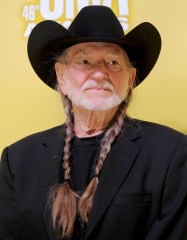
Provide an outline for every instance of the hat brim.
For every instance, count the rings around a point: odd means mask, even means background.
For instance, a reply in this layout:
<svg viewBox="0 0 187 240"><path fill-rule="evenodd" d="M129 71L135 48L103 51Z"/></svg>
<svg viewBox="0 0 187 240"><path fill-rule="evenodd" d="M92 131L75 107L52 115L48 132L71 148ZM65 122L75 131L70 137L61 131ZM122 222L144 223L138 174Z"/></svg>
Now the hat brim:
<svg viewBox="0 0 187 240"><path fill-rule="evenodd" d="M31 64L34 70L40 79L50 87L55 89L56 83L56 75L54 69L54 62L55 56L67 48L79 43L88 42L108 42L113 43L118 45L124 49L133 65L137 70L137 81L136 85L140 84L148 75L154 66L158 58L160 52L161 46L161 38L159 33L155 27L151 24L147 22L142 23L136 27L123 37L119 39L79 37L72 34L68 30L58 23L50 20L45 21L41 22L32 30L28 42L28 56Z"/></svg>

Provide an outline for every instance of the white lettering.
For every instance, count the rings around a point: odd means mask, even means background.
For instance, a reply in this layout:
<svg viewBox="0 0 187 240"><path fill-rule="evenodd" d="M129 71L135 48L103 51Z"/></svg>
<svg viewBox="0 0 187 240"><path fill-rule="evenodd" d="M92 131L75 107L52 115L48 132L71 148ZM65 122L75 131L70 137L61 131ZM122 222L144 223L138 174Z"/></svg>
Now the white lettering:
<svg viewBox="0 0 187 240"><path fill-rule="evenodd" d="M119 12L120 16L124 16L125 14L125 16L129 15L129 13L128 0L118 0L118 4Z"/></svg>
<svg viewBox="0 0 187 240"><path fill-rule="evenodd" d="M103 0L103 5L111 8L112 6L112 0Z"/></svg>
<svg viewBox="0 0 187 240"><path fill-rule="evenodd" d="M77 8L78 12L84 7L91 5L101 5L106 6L110 8L112 8L113 1L111 0L77 0L78 1L72 0L39 0L40 4L41 5L25 5L22 12L22 16L26 21L30 21L31 22L27 24L26 29L24 33L24 37L29 37L30 33L34 27L35 27L36 23L34 23L35 18L36 10L40 10L40 12L41 16L45 19L49 19L54 20L59 19L64 14L66 14L64 21L62 24L65 28L69 28L71 21L75 16L75 10L77 5ZM118 19L120 22L125 33L129 28L128 18L124 16L129 16L129 7L128 0L115 0L115 3L119 2L118 3L118 8L119 12ZM77 3L75 6L75 2Z"/></svg>
<svg viewBox="0 0 187 240"><path fill-rule="evenodd" d="M128 30L129 28L128 19L124 17L118 17L118 19L120 22L124 31L124 32Z"/></svg>
<svg viewBox="0 0 187 240"><path fill-rule="evenodd" d="M90 5L89 4L89 0L77 0L78 13L83 7Z"/></svg>
<svg viewBox="0 0 187 240"><path fill-rule="evenodd" d="M101 0L92 0L92 5L101 5L106 6L111 8L112 6L112 0L103 0L103 4L102 5Z"/></svg>
<svg viewBox="0 0 187 240"><path fill-rule="evenodd" d="M71 21L64 21L63 24L63 28L64 26L67 30L68 29L71 23Z"/></svg>
<svg viewBox="0 0 187 240"><path fill-rule="evenodd" d="M74 0L69 0L67 1L66 2L66 17L67 19L72 18L74 18Z"/></svg>
<svg viewBox="0 0 187 240"><path fill-rule="evenodd" d="M52 20L60 18L62 16L64 9L64 1L62 0L54 0L54 9L52 12L50 9L50 0L40 0L40 6L41 14L44 19L47 19Z"/></svg>
<svg viewBox="0 0 187 240"><path fill-rule="evenodd" d="M35 5L25 5L23 9L22 16L26 21L30 20L28 21L34 21L35 19Z"/></svg>
<svg viewBox="0 0 187 240"><path fill-rule="evenodd" d="M36 25L36 24L32 22L28 24L24 33L24 37L28 38L32 30Z"/></svg>
<svg viewBox="0 0 187 240"><path fill-rule="evenodd" d="M92 0L92 5L101 5L101 0Z"/></svg>

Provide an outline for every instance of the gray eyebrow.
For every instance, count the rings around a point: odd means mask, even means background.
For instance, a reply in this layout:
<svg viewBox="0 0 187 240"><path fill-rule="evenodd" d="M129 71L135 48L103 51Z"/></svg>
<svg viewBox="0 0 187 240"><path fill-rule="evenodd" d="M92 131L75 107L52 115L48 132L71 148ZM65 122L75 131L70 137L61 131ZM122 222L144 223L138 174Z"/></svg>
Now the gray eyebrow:
<svg viewBox="0 0 187 240"><path fill-rule="evenodd" d="M83 55L87 55L91 53L91 51L86 51L78 49L74 54L75 55L79 55L77 54ZM108 53L111 55L112 55L116 56L121 53L117 52L119 51L113 51Z"/></svg>

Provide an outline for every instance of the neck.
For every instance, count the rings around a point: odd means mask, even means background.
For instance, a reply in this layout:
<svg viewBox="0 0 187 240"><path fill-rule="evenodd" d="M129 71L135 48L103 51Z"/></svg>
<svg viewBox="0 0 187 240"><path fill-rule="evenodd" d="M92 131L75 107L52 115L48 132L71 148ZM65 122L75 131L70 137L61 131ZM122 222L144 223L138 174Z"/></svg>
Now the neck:
<svg viewBox="0 0 187 240"><path fill-rule="evenodd" d="M115 107L111 109L104 111L91 111L78 106L73 105L74 117L74 131L76 136L81 137L88 137L95 136L101 133L107 128L115 114L118 108L118 106Z"/></svg>

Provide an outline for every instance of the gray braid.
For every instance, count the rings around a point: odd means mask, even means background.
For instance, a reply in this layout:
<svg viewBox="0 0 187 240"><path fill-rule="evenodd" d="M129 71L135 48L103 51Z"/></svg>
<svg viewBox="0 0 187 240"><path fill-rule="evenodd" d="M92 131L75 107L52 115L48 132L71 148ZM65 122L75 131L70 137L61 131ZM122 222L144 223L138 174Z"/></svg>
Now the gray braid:
<svg viewBox="0 0 187 240"><path fill-rule="evenodd" d="M72 110L72 106L71 102L68 97L64 97L64 106L66 117L67 115L66 122L66 134L64 150L63 162L64 172L64 179L68 180L69 178L70 180L70 161L69 161L71 154L71 141L74 136L74 128L73 130L74 123Z"/></svg>
<svg viewBox="0 0 187 240"><path fill-rule="evenodd" d="M70 161L69 161L71 154L71 141L74 135L73 126L73 122L74 122L73 118L71 101L66 97L65 96L63 100L64 102L64 106L65 112L67 116L66 125L66 134L64 150L63 164L64 170L64 182L61 184L52 188L50 194L49 199L51 203L52 209L52 221L54 228L58 230L60 234L62 239L68 239L72 236L77 213L77 199L80 197L75 192L71 190L69 182L70 178Z"/></svg>
<svg viewBox="0 0 187 240"><path fill-rule="evenodd" d="M95 172L96 175L100 175L99 174L102 169L104 160L105 160L107 155L111 148L111 146L114 140L119 134L124 123L124 110L126 106L125 102L122 102L120 106L116 115L117 116L115 120L114 118L114 122L112 125L105 134L105 135L101 143L101 147L100 154L98 160L98 164L96 165Z"/></svg>

